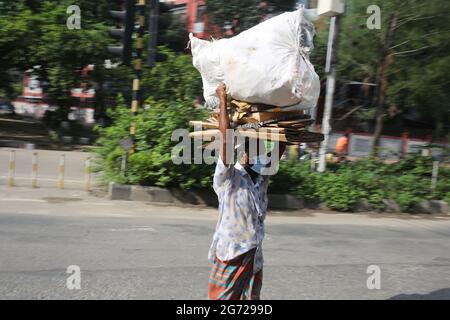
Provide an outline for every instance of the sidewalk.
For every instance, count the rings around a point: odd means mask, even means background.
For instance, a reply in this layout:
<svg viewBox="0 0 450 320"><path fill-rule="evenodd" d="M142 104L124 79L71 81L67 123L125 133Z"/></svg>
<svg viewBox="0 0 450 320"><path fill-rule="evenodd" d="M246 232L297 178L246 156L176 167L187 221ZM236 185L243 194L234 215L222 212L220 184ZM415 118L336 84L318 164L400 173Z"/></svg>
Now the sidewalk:
<svg viewBox="0 0 450 320"><path fill-rule="evenodd" d="M37 149L32 150L9 148L0 148L0 185L6 186L8 182L8 173L9 163L11 155L11 151L15 151L15 170L14 185L21 187L31 187L32 158L34 153L37 153L37 183L38 187L47 188L55 188L58 184L60 156L64 155L65 162L64 171L64 185L66 189L84 190L85 186L85 161L93 155L87 152L69 151L39 150ZM91 187L94 187L95 181L95 174L91 173Z"/></svg>
<svg viewBox="0 0 450 320"><path fill-rule="evenodd" d="M217 219L217 209L205 206L168 204L164 203L117 200L108 200L106 190L96 190L92 192L88 192L81 190L50 188L9 187L0 185L0 203L7 203L21 208L26 212L32 213L37 204L47 207L55 207L62 209L66 206L70 208L78 208L80 212L91 212L97 216L108 216L112 213L124 211L131 216L138 217L146 216L148 211L169 212L181 218L185 216L184 211L188 216ZM450 216L446 215L415 214L401 213L346 213L324 210L303 209L287 211L271 210L267 213L273 224L279 221L296 223L300 221L305 224L328 225L352 225L383 226L434 225L448 225L450 231ZM67 213L61 212L62 216Z"/></svg>

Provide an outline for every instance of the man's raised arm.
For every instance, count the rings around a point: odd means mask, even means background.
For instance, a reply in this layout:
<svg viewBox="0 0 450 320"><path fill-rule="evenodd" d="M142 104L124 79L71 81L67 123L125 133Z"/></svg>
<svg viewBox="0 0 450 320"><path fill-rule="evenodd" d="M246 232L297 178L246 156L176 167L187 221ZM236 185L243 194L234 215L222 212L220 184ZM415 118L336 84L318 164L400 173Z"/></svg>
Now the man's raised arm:
<svg viewBox="0 0 450 320"><path fill-rule="evenodd" d="M229 129L229 118L227 108L227 101L226 86L222 83L217 87L216 92L220 100L220 104L219 111L220 109L219 118L219 129L221 133L222 139L222 143L220 149L220 157L226 166L230 163L227 158L227 129Z"/></svg>

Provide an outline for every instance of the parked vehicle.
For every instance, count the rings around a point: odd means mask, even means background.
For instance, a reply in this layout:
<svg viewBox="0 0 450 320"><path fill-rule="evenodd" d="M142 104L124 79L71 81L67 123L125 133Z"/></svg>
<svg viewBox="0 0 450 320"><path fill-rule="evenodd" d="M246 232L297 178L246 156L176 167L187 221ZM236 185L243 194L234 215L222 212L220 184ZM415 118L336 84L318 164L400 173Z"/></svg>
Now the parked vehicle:
<svg viewBox="0 0 450 320"><path fill-rule="evenodd" d="M15 115L15 111L14 107L11 103L7 102L0 102L0 115L6 115L13 116Z"/></svg>

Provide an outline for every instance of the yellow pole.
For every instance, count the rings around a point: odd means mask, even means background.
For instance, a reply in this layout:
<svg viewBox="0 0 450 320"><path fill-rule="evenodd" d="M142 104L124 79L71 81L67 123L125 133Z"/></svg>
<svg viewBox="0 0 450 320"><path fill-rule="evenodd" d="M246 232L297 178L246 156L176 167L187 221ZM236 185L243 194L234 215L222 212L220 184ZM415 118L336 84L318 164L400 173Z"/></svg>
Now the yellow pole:
<svg viewBox="0 0 450 320"><path fill-rule="evenodd" d="M11 150L10 155L9 167L8 174L8 185L9 187L13 187L14 185L15 167L15 161L16 157L15 150Z"/></svg>
<svg viewBox="0 0 450 320"><path fill-rule="evenodd" d="M64 182L65 164L65 155L61 153L60 158L58 172L59 173L58 184L58 185L60 189L64 189Z"/></svg>
<svg viewBox="0 0 450 320"><path fill-rule="evenodd" d="M85 161L84 174L85 172L85 191L90 191L90 185L91 173L91 169L90 158L87 158Z"/></svg>
<svg viewBox="0 0 450 320"><path fill-rule="evenodd" d="M37 188L37 183L38 165L38 153L36 152L34 152L32 156L32 173L31 182L32 188Z"/></svg>

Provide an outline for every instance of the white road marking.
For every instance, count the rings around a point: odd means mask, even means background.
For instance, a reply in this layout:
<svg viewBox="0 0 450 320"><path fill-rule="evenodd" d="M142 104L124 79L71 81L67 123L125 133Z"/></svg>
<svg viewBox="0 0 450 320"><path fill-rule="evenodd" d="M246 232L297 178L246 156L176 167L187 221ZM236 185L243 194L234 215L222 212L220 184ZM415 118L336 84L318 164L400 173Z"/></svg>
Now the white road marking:
<svg viewBox="0 0 450 320"><path fill-rule="evenodd" d="M111 206L111 203L105 202L89 202L81 201L74 202L69 200L67 201L62 201L59 203L51 203L52 204L59 204L64 203L65 205L73 203L78 205L81 204L91 206L96 206L94 205L101 206ZM22 202L33 202L46 203L50 203L49 201L50 200L41 199L37 199L17 198L0 198L0 203L1 201ZM72 198L75 199L80 199L78 198Z"/></svg>
<svg viewBox="0 0 450 320"><path fill-rule="evenodd" d="M5 199L0 199L0 201L14 201L18 202L16 201L23 202L43 202L41 203L47 202L46 200L38 199L30 199L14 198L3 198Z"/></svg>
<svg viewBox="0 0 450 320"><path fill-rule="evenodd" d="M158 232L154 228L146 226L142 226L144 227L138 227L124 228L120 228L116 229L114 228L109 230L115 232L120 231L118 232L125 231L143 231Z"/></svg>
<svg viewBox="0 0 450 320"><path fill-rule="evenodd" d="M38 179L37 177L38 182L41 181L49 181L56 182L59 180L56 178L40 176L38 174ZM84 183L84 181L82 180L78 180L64 179L65 182L76 183ZM32 178L28 177L15 176L14 179L17 180L32 180L30 179ZM0 176L0 178L4 179L9 178L6 176Z"/></svg>

